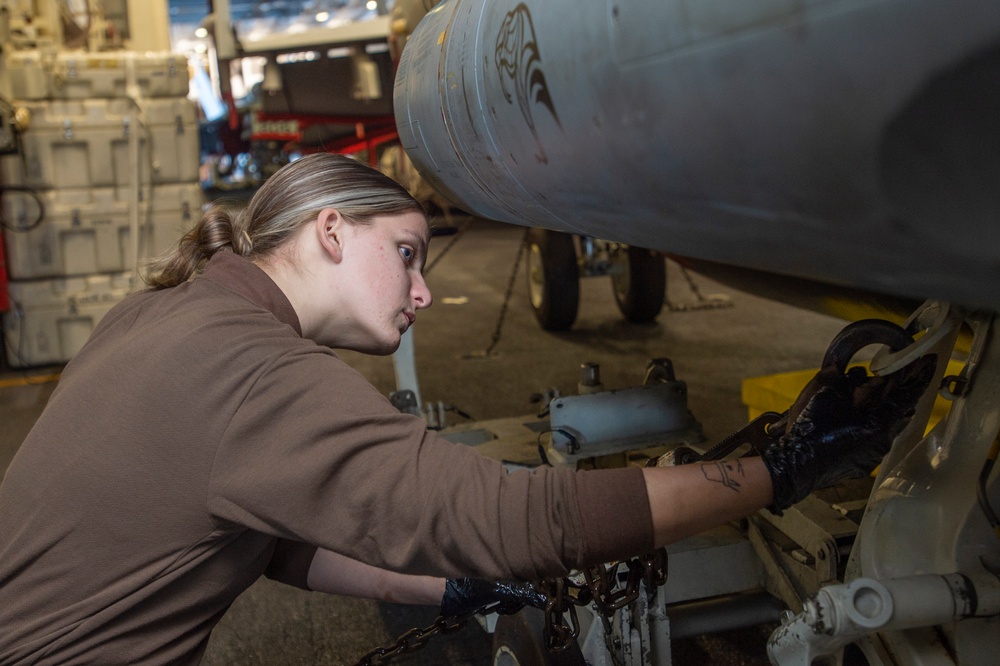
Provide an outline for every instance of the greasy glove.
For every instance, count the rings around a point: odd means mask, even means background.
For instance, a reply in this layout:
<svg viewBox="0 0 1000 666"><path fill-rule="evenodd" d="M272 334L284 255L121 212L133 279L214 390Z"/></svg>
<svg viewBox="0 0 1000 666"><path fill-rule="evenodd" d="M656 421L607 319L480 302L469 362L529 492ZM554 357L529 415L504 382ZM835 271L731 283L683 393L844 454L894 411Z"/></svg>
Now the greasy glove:
<svg viewBox="0 0 1000 666"><path fill-rule="evenodd" d="M645 465L647 467L670 467L692 463L702 460L702 455L689 447L685 446L679 446L662 455L648 460Z"/></svg>
<svg viewBox="0 0 1000 666"><path fill-rule="evenodd" d="M823 368L805 388L789 412L787 429L783 435L764 449L762 457L772 479L773 503L770 509L776 513L802 500L816 489L869 474L889 450L893 440L905 427L913 415L915 404L927 388L935 372L936 355L930 354L889 375L871 378L861 367L853 367L845 373L833 365Z"/></svg>
<svg viewBox="0 0 1000 666"><path fill-rule="evenodd" d="M532 583L520 582L494 582L473 578L447 579L445 592L441 604L441 615L445 617L455 617L476 611L488 605L500 604L496 611L501 614L514 614L527 604L539 608L545 608L545 597L536 591Z"/></svg>

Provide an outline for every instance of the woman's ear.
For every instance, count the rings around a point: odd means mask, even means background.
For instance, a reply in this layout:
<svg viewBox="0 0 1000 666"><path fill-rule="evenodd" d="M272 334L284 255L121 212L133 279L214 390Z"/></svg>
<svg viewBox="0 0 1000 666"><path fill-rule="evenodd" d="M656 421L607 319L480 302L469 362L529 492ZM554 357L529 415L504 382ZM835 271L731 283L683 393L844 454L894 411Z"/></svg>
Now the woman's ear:
<svg viewBox="0 0 1000 666"><path fill-rule="evenodd" d="M335 262L339 263L343 256L344 229L346 222L336 209L330 208L324 208L319 213L315 221L315 231L320 245L323 249Z"/></svg>

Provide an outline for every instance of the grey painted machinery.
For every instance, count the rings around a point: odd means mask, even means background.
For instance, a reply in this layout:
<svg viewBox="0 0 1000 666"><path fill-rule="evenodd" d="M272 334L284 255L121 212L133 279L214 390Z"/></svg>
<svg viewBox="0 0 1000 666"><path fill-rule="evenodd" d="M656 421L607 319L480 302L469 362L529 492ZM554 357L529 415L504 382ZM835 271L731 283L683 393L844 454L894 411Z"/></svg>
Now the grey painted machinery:
<svg viewBox="0 0 1000 666"><path fill-rule="evenodd" d="M464 208L488 218L604 238L636 246L923 299L932 297L973 306L1000 307L1000 235L991 232L1000 204L1000 137L997 74L1000 69L1000 5L991 0L812 0L569 2L449 0L428 13L409 40L398 69L394 110L403 147L424 177Z"/></svg>

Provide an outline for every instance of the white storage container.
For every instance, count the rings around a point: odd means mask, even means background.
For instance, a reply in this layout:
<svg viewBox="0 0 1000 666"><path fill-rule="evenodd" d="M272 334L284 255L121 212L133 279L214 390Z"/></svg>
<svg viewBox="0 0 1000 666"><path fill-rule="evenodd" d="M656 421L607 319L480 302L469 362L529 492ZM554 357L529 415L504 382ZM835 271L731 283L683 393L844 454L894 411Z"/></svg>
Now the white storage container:
<svg viewBox="0 0 1000 666"><path fill-rule="evenodd" d="M22 100L108 98L128 96L129 68L134 72L132 79L143 97L186 97L189 90L189 78L187 62L184 56L166 52L141 53L128 51L90 52L83 51L73 52L43 53L37 50L10 52L5 62L13 97Z"/></svg>
<svg viewBox="0 0 1000 666"><path fill-rule="evenodd" d="M44 208L44 217L37 225L27 228L38 219L38 202L26 193L6 192L3 198L3 213L8 227L4 232L10 277L15 280L119 272L133 269L129 202L116 197L114 188L48 190L38 194ZM142 260L160 255L172 247L200 216L203 194L198 183L160 185L153 188L151 200L146 189L144 200L140 202L138 259Z"/></svg>
<svg viewBox="0 0 1000 666"><path fill-rule="evenodd" d="M0 161L0 176L6 185L25 185L40 189L106 187L127 188L134 175L129 158L129 135L132 125L139 124L139 145L138 176L141 183L172 183L197 181L199 176L199 138L196 109L193 102L185 98L144 99L140 110L128 99L109 99L73 100L20 103L31 115L30 127L22 133L23 155L6 155Z"/></svg>
<svg viewBox="0 0 1000 666"><path fill-rule="evenodd" d="M10 283L11 310L4 314L4 335L8 363L14 368L67 362L79 351L103 316L116 304L126 297L132 288L131 274L117 274Z"/></svg>

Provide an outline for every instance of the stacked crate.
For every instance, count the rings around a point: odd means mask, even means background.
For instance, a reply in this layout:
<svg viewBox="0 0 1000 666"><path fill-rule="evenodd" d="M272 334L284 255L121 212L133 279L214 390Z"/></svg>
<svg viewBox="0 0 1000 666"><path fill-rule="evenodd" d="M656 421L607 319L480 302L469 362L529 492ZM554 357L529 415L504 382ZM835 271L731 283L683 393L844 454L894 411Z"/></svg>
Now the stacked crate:
<svg viewBox="0 0 1000 666"><path fill-rule="evenodd" d="M199 216L204 198L198 180L199 157L198 122L195 104L188 99L187 61L180 55L123 52L47 54L31 51L9 54L6 64L14 105L30 113L30 126L21 133L21 153L0 158L0 171L10 306L3 319L7 361L13 368L65 362L77 352L103 315L136 286L136 265L169 249Z"/></svg>

